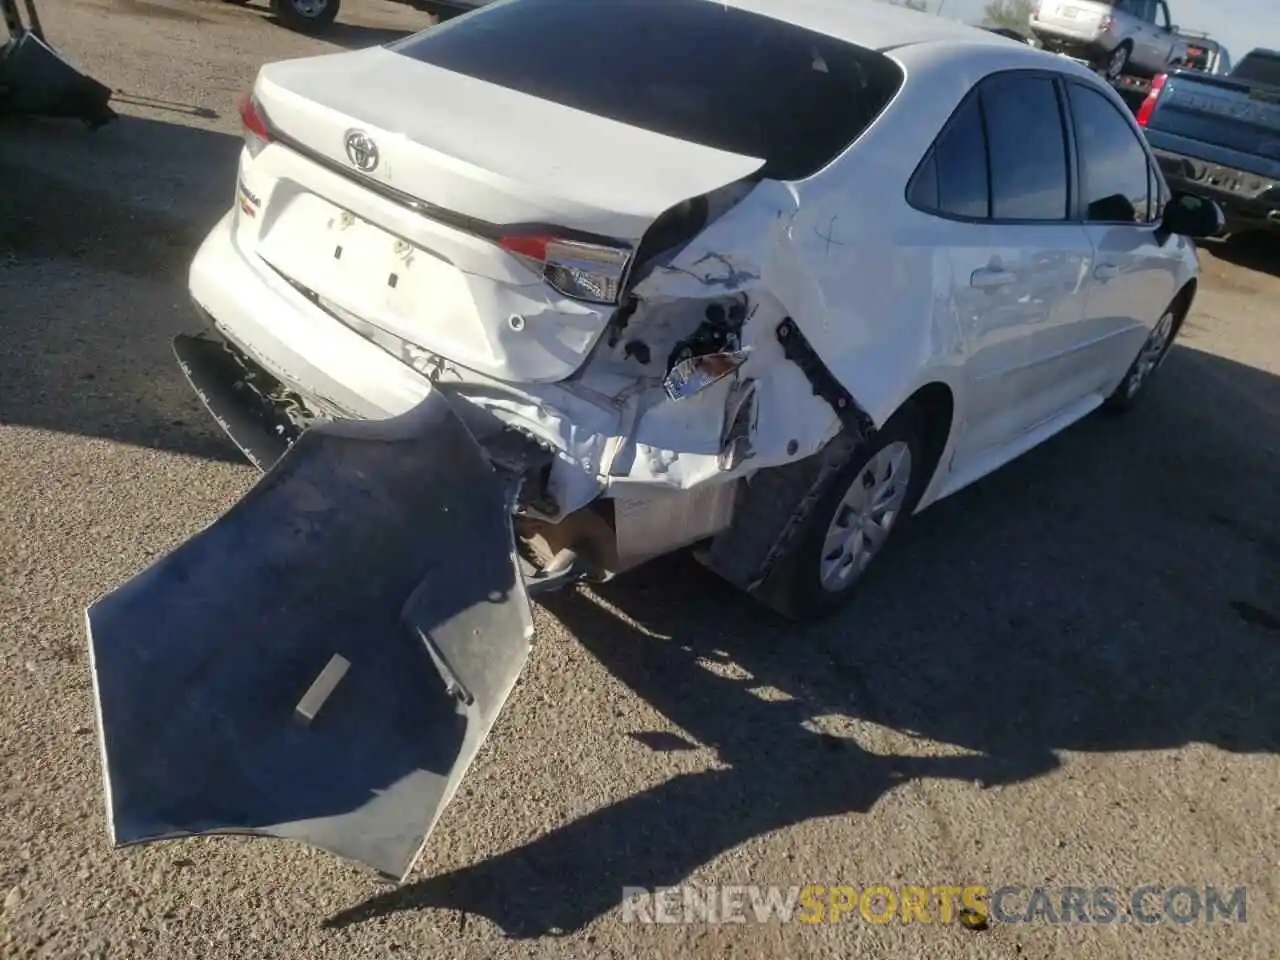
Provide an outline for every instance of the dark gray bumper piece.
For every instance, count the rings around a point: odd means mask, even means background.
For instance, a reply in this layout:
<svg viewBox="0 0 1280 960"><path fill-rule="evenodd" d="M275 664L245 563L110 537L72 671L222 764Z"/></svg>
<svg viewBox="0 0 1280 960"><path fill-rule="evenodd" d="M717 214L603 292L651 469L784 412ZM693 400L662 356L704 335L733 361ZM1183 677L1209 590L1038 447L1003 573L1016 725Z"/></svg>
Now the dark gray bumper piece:
<svg viewBox="0 0 1280 960"><path fill-rule="evenodd" d="M407 874L508 697L530 651L532 617L514 552L510 510L518 480L495 469L442 395L434 391L418 408L394 420L329 423L307 430L239 503L206 529L86 611L112 840L118 845L207 833L235 833L299 839L401 880Z"/></svg>
<svg viewBox="0 0 1280 960"><path fill-rule="evenodd" d="M14 3L11 17L6 15L12 39L0 48L0 114L82 119L90 128L97 128L116 118L116 113L108 106L112 93L110 88L78 71L48 46L34 30L23 30L15 36L16 8Z"/></svg>
<svg viewBox="0 0 1280 960"><path fill-rule="evenodd" d="M195 393L218 424L251 463L261 471L266 471L280 459L300 432L260 394L255 393L248 382L257 372L248 368L248 361L234 352L232 347L224 341L197 336L179 335L172 342L173 351L185 376Z"/></svg>

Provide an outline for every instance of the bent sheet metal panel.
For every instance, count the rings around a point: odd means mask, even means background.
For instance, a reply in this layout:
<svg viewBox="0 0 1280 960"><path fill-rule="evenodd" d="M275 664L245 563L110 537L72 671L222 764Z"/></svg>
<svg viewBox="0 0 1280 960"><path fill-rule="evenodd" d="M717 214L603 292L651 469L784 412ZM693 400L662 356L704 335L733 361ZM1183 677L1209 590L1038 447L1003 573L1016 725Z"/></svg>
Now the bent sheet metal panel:
<svg viewBox="0 0 1280 960"><path fill-rule="evenodd" d="M496 718L529 654L533 620L513 548L510 509L516 481L495 471L443 395L433 391L417 409L392 420L329 424L309 430L225 516L86 610L112 837L117 845L206 833L242 833L300 839L399 879L405 877ZM350 664L311 723L299 722L294 709L335 654Z"/></svg>

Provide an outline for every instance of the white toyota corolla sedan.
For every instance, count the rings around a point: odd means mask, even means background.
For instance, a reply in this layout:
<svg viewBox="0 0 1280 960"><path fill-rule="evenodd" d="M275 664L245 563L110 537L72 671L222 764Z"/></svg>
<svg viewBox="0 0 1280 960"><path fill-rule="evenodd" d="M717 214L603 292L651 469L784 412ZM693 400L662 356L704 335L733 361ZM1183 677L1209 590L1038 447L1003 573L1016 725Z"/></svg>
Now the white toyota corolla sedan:
<svg viewBox="0 0 1280 960"><path fill-rule="evenodd" d="M1197 292L1196 238L1221 229L1214 205L1170 192L1139 128L1117 94L1084 67L990 33L869 0L504 0L386 46L265 65L243 105L244 144L233 207L205 240L190 270L190 290L207 329L174 342L185 373L220 423L265 476L230 513L88 611L118 841L220 829L299 837L399 876L407 870L513 685L530 647L527 591L612 575L685 546L730 582L795 618L829 613L843 603L906 518L1006 463L1100 407L1123 411L1140 395L1170 348Z"/></svg>
<svg viewBox="0 0 1280 960"><path fill-rule="evenodd" d="M902 518L979 478L1100 406L1127 407L1163 357L1196 293L1195 217L1169 192L1129 111L1110 88L1075 64L948 21L858 0L508 0L384 47L265 65L244 108L245 141L235 205L200 249L189 278L195 302L252 377L269 374L285 417L300 427L314 418L386 418L416 406L433 385L551 447L556 455L528 513L556 524L587 510L609 522L575 524L577 572L591 575L713 537L706 559L738 581L756 581L770 559L768 598L796 615L827 609L844 598ZM539 522L528 539L554 539Z"/></svg>

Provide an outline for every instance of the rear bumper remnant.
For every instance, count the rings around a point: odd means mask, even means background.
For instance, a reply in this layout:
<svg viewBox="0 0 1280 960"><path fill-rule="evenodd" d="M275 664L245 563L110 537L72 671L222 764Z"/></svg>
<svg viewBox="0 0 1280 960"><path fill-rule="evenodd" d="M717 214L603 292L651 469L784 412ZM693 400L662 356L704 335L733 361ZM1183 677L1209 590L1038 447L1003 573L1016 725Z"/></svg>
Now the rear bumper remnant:
<svg viewBox="0 0 1280 960"><path fill-rule="evenodd" d="M506 700L530 652L532 617L516 559L510 515L519 476L495 468L442 394L434 391L415 410L391 420L324 423L305 431L243 499L205 530L88 608L86 615L112 838L119 845L197 834L236 833L302 840L398 879L407 874Z"/></svg>

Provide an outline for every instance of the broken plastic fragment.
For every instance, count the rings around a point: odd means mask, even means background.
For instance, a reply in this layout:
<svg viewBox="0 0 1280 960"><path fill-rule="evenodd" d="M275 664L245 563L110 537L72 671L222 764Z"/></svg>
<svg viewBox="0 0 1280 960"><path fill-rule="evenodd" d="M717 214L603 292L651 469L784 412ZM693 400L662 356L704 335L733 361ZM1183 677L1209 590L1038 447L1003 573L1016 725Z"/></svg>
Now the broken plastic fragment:
<svg viewBox="0 0 1280 960"><path fill-rule="evenodd" d="M681 400L696 394L736 371L748 358L749 346L738 350L712 353L683 360L673 366L664 381L664 387L668 396L673 400Z"/></svg>
<svg viewBox="0 0 1280 960"><path fill-rule="evenodd" d="M306 726L310 724L331 695L349 668L350 662L339 654L334 654L295 708L295 717Z"/></svg>

